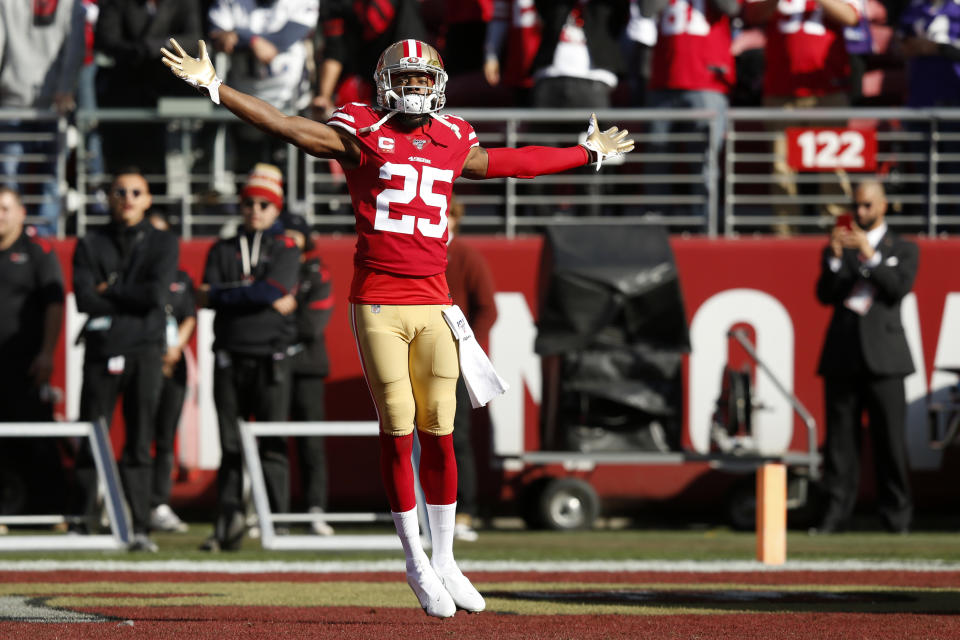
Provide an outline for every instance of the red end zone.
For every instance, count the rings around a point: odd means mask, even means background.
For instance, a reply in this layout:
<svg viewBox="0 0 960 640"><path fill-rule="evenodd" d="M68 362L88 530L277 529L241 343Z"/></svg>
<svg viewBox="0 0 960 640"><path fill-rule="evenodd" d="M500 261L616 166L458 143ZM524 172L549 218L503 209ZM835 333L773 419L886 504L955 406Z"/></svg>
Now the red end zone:
<svg viewBox="0 0 960 640"><path fill-rule="evenodd" d="M475 616L460 612L453 619L440 621L424 616L399 572L279 573L40 571L0 571L0 635L4 638L217 638L392 638L396 640L446 638L521 638L527 639L608 638L955 638L960 635L960 570L940 571L881 570L839 571L631 571L468 571L487 600L488 610Z"/></svg>

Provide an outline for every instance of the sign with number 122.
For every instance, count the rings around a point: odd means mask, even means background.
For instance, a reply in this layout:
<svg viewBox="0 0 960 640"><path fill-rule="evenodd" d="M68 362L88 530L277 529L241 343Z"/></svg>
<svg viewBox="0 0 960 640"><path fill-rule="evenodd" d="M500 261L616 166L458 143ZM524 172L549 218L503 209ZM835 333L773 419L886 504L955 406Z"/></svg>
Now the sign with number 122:
<svg viewBox="0 0 960 640"><path fill-rule="evenodd" d="M876 170L876 158L877 144L875 131L866 129L819 128L791 127L786 129L787 145L787 162L790 167L799 171L832 171L841 169L850 172L864 172Z"/></svg>

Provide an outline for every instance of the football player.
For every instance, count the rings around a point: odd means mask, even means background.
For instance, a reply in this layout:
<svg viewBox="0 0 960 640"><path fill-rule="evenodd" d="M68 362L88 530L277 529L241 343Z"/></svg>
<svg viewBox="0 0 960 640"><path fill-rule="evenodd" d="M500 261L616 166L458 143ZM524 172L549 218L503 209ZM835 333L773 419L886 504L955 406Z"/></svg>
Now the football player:
<svg viewBox="0 0 960 640"><path fill-rule="evenodd" d="M482 148L470 123L443 113L447 76L436 48L418 40L402 40L385 49L374 71L377 105L351 103L336 109L326 124L284 113L220 82L201 40L198 59L190 56L171 38L172 51L162 49L163 61L174 73L247 122L318 157L336 159L344 168L356 218L355 270L349 296L352 325L366 379L378 413L380 425L380 470L406 558L407 580L427 614L438 617L452 617L458 608L477 613L485 608L484 600L457 566L453 554L457 480L452 435L459 364L457 343L441 312L452 303L445 278L448 208L454 180L461 176L472 179L511 177L524 178L555 173L618 156L633 149L634 142L615 127L602 132L591 115L586 142L574 147ZM415 427L421 444L420 478L427 505L433 553L429 560L420 543L411 455Z"/></svg>

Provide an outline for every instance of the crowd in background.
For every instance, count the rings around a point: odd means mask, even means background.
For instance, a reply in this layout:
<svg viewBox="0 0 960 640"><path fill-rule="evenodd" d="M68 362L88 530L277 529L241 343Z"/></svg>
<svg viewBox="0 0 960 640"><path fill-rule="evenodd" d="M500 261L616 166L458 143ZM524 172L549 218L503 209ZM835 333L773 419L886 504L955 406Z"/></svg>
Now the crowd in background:
<svg viewBox="0 0 960 640"><path fill-rule="evenodd" d="M65 114L77 108L156 107L160 98L197 95L159 63L159 51L171 36L189 48L206 39L226 83L288 111L324 120L336 105L354 101L374 103L372 75L379 53L391 43L410 37L436 43L448 73L447 104L464 107L725 109L732 105L795 109L865 105L960 106L960 4L935 0L472 0L178 0L49 0L31 3L0 2L0 108L52 109ZM192 333L193 304L176 316L167 292L194 292L188 277L176 273L176 240L149 220L149 175L168 172L178 133L163 123L140 127L134 141L125 127L104 122L85 141L90 174L116 177L104 185L115 224L80 240L74 260L74 286L80 311L88 314L81 418L111 416L119 392L132 401L124 416L128 440L121 463L139 549L154 550L148 531L183 527L167 504L176 417L156 416L161 393L179 393L170 384L183 378L180 350ZM312 249L311 229L297 222L278 223L284 195L279 166L286 146L248 126L233 129L227 155L238 173L257 166L240 195L244 220L238 233L215 244L197 295L199 305L216 309L218 379L214 382L224 459L219 475L220 505L208 551L235 549L244 527L236 420L250 418L322 420L322 380L327 368L325 353L296 370L294 360L311 334L320 346L332 299L319 261L300 260ZM36 333L48 307L61 314L62 281L51 265L47 301L33 301L33 342L41 355L20 353L15 370L45 368L56 333ZM295 299L235 285L268 279L256 261L261 251L285 255L287 290L312 291L315 298ZM289 509L286 443L261 441L272 501L280 512ZM4 176L18 179L39 162L31 153L31 141L0 140ZM46 180L35 189L47 196L37 208L40 234L51 232L60 213L56 184ZM78 513L96 513L88 450L78 453ZM0 229L0 251L26 255L19 223ZM111 276L135 277L133 264L150 240L163 261L143 259L144 282L126 283ZM322 515L326 491L321 469L305 506ZM656 153L676 123L655 121L647 152ZM149 302L150 327L123 326L122 318ZM250 320L251 304L276 323L277 340ZM782 194L796 194L795 180L787 167L774 166ZM304 464L323 460L322 441L304 442ZM19 193L0 190L0 206L21 215ZM0 133L24 133L26 124L11 118L0 120ZM290 406L291 384L297 397L315 399L319 406ZM54 264L48 250L30 246L40 264ZM328 535L333 530L318 516L314 530ZM116 356L118 332L132 342ZM114 342L98 351L98 337L109 335ZM906 531L909 514L889 526ZM297 308L317 316L300 318L298 331ZM882 233L866 251L872 256Z"/></svg>
<svg viewBox="0 0 960 640"><path fill-rule="evenodd" d="M410 37L436 43L450 77L447 104L453 107L626 107L726 109L729 105L795 108L867 105L945 107L960 105L960 9L955 3L930 0L419 0L108 0L59 0L0 4L0 108L53 108L66 114L75 108L156 107L162 97L196 95L159 64L159 50L171 35L193 52L198 40L206 39L225 82L285 110L323 120L335 105L353 101L373 102L372 73L380 51L391 42ZM170 173L180 134L163 123L140 126L132 145L129 124L104 122L85 141L87 170L93 175L109 175L121 167L138 166L146 175ZM249 127L235 127L228 138L226 158L239 175L258 161L281 162L284 146ZM48 181L30 189L45 196L32 214L40 216L39 232L52 233L57 214L56 185ZM16 177L33 143L4 141L2 174ZM679 131L679 122L654 121L648 153L663 151L667 133ZM781 194L797 193L791 171L780 162L773 167ZM3 130L23 131L24 123L5 119ZM686 125L704 134L705 122ZM724 132L714 131L716 149Z"/></svg>

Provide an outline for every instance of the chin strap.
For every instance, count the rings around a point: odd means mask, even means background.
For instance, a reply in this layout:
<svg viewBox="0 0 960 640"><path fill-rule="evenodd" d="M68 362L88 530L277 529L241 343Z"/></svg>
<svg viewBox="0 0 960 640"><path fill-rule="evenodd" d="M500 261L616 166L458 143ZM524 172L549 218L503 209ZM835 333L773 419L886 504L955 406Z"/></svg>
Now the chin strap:
<svg viewBox="0 0 960 640"><path fill-rule="evenodd" d="M386 115L374 124L370 126L359 129L357 133L363 134L375 132L384 124L398 112L395 111L389 111Z"/></svg>
<svg viewBox="0 0 960 640"><path fill-rule="evenodd" d="M384 124L391 118L399 112L390 110L384 117L372 125L358 129L358 134L364 134L376 132ZM459 140L462 138L459 127L444 118L435 112L428 113L428 115L452 130Z"/></svg>
<svg viewBox="0 0 960 640"><path fill-rule="evenodd" d="M444 117L435 112L431 112L429 115L436 120L440 122L449 128L454 132L458 139L462 138L459 127L456 125L450 122Z"/></svg>

